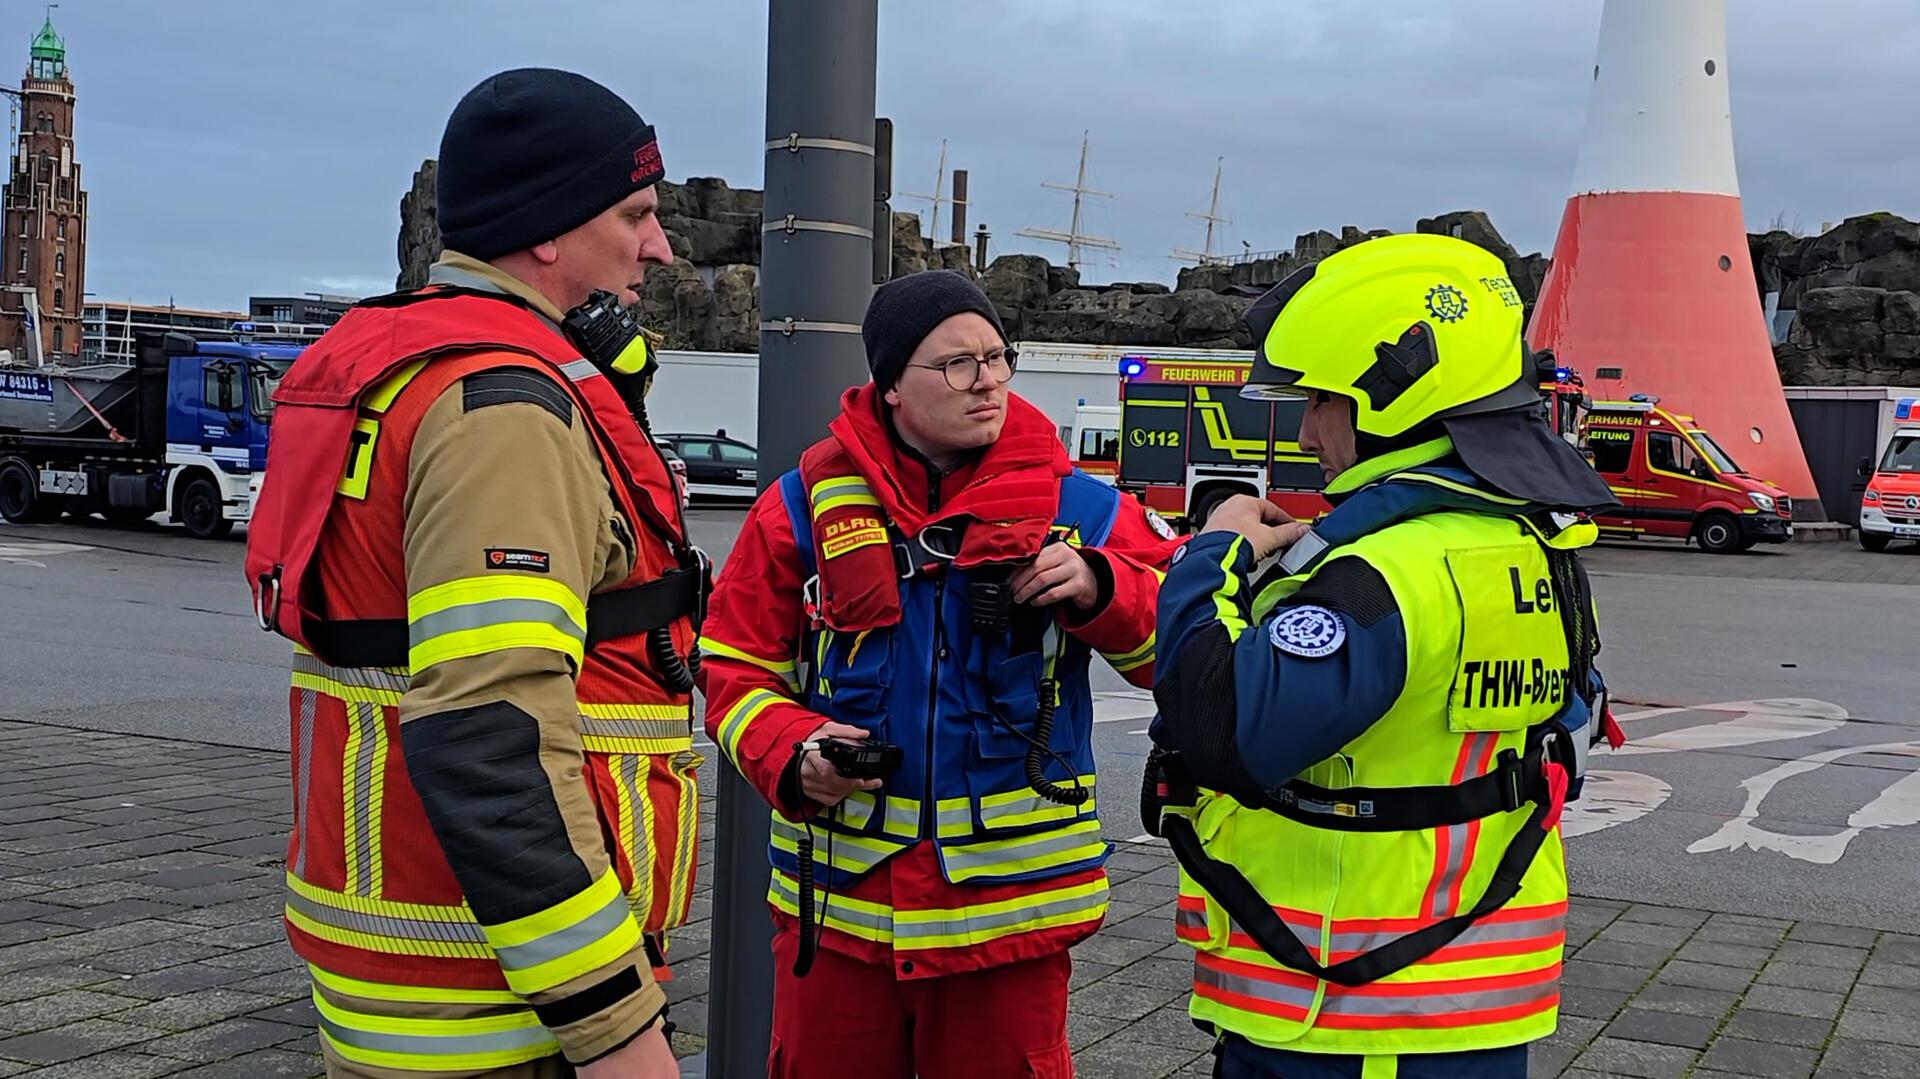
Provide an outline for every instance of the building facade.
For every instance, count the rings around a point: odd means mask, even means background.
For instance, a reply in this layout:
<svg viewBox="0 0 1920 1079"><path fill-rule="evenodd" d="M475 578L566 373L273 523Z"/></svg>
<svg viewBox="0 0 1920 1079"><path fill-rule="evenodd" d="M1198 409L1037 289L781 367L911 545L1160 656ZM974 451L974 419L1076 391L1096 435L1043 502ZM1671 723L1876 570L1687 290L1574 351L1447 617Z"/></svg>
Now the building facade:
<svg viewBox="0 0 1920 1079"><path fill-rule="evenodd" d="M28 333L38 333L41 354L48 360L77 358L82 351L88 206L74 144L74 87L68 70L63 39L56 33L49 17L32 43L20 94L20 130L0 200L0 347L27 357ZM34 296L40 317L34 325L25 294Z"/></svg>
<svg viewBox="0 0 1920 1079"><path fill-rule="evenodd" d="M127 364L134 362L136 337L141 334L178 330L204 340L229 341L237 339L233 326L247 319L246 314L235 311L212 311L165 305L136 304L129 302L89 302L83 307L84 345L81 354L84 362Z"/></svg>

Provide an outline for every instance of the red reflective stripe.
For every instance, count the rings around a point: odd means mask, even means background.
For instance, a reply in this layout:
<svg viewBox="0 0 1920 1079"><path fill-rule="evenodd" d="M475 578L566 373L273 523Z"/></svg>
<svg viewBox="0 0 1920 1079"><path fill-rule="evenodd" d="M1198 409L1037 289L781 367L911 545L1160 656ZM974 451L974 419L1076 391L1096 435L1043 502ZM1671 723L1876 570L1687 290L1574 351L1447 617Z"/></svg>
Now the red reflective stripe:
<svg viewBox="0 0 1920 1079"><path fill-rule="evenodd" d="M1360 918L1334 919L1329 929L1333 932L1404 931L1416 930L1432 923L1433 918L1411 917L1364 919ZM1475 920L1476 925L1540 918L1566 914L1567 902L1562 900L1552 903L1529 906L1507 906ZM1320 925L1320 916L1313 913L1275 906L1275 911L1285 919L1315 928Z"/></svg>
<svg viewBox="0 0 1920 1079"><path fill-rule="evenodd" d="M1446 899L1447 907L1441 916L1449 916L1459 912L1461 901L1461 889L1466 878L1471 873L1482 823L1477 819L1467 823L1460 865L1451 882L1451 889ZM1491 770L1493 756L1498 744L1498 735L1491 733L1482 733L1469 740L1469 744L1477 747L1473 769L1469 777L1457 777L1454 781L1457 785L1465 778L1484 776Z"/></svg>
<svg viewBox="0 0 1920 1079"><path fill-rule="evenodd" d="M1560 976L1561 964L1556 962L1552 966L1508 974L1478 976L1458 979L1407 981L1378 981L1351 988L1329 983L1328 1000L1353 997L1386 998L1441 996L1554 983Z"/></svg>

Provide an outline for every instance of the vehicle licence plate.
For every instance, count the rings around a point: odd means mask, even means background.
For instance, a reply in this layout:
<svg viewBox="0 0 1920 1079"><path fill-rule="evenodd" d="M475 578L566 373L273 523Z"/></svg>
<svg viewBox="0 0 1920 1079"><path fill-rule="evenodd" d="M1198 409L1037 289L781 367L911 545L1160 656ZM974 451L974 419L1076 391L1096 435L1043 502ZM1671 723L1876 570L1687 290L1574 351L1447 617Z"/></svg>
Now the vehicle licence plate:
<svg viewBox="0 0 1920 1079"><path fill-rule="evenodd" d="M1920 526L1896 526L1893 531L1896 536L1905 537L1920 537Z"/></svg>

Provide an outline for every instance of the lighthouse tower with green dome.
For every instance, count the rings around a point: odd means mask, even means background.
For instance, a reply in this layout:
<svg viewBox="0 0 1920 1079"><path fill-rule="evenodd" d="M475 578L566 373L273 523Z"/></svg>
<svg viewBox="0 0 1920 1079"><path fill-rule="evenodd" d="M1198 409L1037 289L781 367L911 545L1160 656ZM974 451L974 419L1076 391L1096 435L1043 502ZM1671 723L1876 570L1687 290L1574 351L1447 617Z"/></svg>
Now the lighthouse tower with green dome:
<svg viewBox="0 0 1920 1079"><path fill-rule="evenodd" d="M74 93L64 40L54 27L50 12L31 42L19 98L19 128L0 198L0 347L25 357L28 332L38 332L41 352L47 360L77 361L82 349L87 203L74 143ZM30 329L23 289L31 289L40 315Z"/></svg>

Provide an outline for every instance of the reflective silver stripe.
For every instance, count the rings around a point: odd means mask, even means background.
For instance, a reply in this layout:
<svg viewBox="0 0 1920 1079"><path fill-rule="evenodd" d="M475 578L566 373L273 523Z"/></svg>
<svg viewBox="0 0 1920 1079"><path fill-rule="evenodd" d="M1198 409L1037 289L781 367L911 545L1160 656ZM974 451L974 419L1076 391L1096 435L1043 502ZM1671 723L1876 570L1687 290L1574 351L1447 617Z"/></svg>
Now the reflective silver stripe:
<svg viewBox="0 0 1920 1079"><path fill-rule="evenodd" d="M417 1056L463 1055L504 1052L534 1048L556 1043L547 1028L538 1024L519 1029L479 1034L432 1035L409 1035L378 1033L349 1028L323 1016L319 1026L335 1041L359 1049Z"/></svg>
<svg viewBox="0 0 1920 1079"><path fill-rule="evenodd" d="M834 904L830 895L816 885L816 909L821 912L823 921L835 920L891 935L894 931L894 922L890 916L848 906L843 903ZM777 872L772 875L771 886L774 892L797 907L799 896L797 885L783 873Z"/></svg>
<svg viewBox="0 0 1920 1079"><path fill-rule="evenodd" d="M1282 920L1286 926L1309 951L1318 955L1322 942L1322 934L1318 924L1304 925L1296 919L1282 916ZM1246 936L1250 936L1239 922L1229 917L1229 932ZM1364 939L1366 935L1358 934L1347 935L1356 940ZM1391 939L1391 935L1387 935L1385 939ZM1200 924L1204 927L1204 920ZM1364 947L1356 950L1365 950Z"/></svg>
<svg viewBox="0 0 1920 1079"><path fill-rule="evenodd" d="M1059 815L1051 820L1067 819L1091 811L1093 803L1091 797L1086 805L1079 807L1061 806L1037 794L1033 794L1008 803L991 805L982 803L981 812L983 826L990 828L995 827L1005 819L1052 809L1059 811ZM1087 782L1086 787L1091 793L1093 784Z"/></svg>
<svg viewBox="0 0 1920 1079"><path fill-rule="evenodd" d="M576 952L601 940L622 926L632 915L626 895L622 894L614 897L596 911L575 924L522 944L496 947L495 952L504 971L525 970Z"/></svg>
<svg viewBox="0 0 1920 1079"><path fill-rule="evenodd" d="M1558 915L1550 917L1502 923L1476 922L1446 946L1451 948L1467 945L1513 941L1547 936L1563 930L1564 919ZM1336 932L1332 938L1332 946L1336 952L1366 952L1396 941L1406 934L1395 932Z"/></svg>
<svg viewBox="0 0 1920 1079"><path fill-rule="evenodd" d="M1208 927L1208 920L1204 912L1191 910L1184 907L1177 907L1176 912L1176 926L1180 928L1196 929L1202 931L1206 931Z"/></svg>
<svg viewBox="0 0 1920 1079"><path fill-rule="evenodd" d="M410 646L417 648L427 642L451 633L515 623L539 623L549 625L582 642L586 639L586 631L563 606L543 599L518 598L486 600L464 604L421 617L409 624Z"/></svg>
<svg viewBox="0 0 1920 1079"><path fill-rule="evenodd" d="M297 776L294 809L294 826L296 830L298 851L291 872L304 878L310 841L308 830L313 748L317 695L313 690L299 689L297 693L299 701L296 738L300 762Z"/></svg>
<svg viewBox="0 0 1920 1079"><path fill-rule="evenodd" d="M921 807L919 803L891 798L887 799L883 828L886 833L906 838L918 838L920 833Z"/></svg>
<svg viewBox="0 0 1920 1079"><path fill-rule="evenodd" d="M477 922L459 922L404 918L339 909L313 900L290 888L286 892L286 906L315 922L338 929L384 937L471 945L485 948L485 934ZM464 915L464 908L447 908Z"/></svg>
<svg viewBox="0 0 1920 1079"><path fill-rule="evenodd" d="M1098 910L1109 901L1108 890L1099 889L1087 895L1067 898L993 913L967 914L936 921L900 921L896 923L896 939L905 941L922 938L980 934L1056 916Z"/></svg>
<svg viewBox="0 0 1920 1079"><path fill-rule="evenodd" d="M578 383L594 377L598 377L602 374L597 367L589 360L582 358L559 365L561 370L571 381Z"/></svg>
<svg viewBox="0 0 1920 1079"><path fill-rule="evenodd" d="M409 688L410 679L407 674L380 668L355 668L330 666L312 655L296 654L293 658L293 673L313 676L340 683L345 686L403 693Z"/></svg>
<svg viewBox="0 0 1920 1079"><path fill-rule="evenodd" d="M994 841L1008 844L988 851L962 846L944 846L940 848L941 859L948 869L953 872L992 869L1050 854L1055 854L1086 846L1099 847L1103 842L1097 830L1042 833L1022 842Z"/></svg>
<svg viewBox="0 0 1920 1079"><path fill-rule="evenodd" d="M640 772L641 757L634 755L624 755L618 758L618 781L621 785L629 808L626 837L626 848L633 870L637 899L630 903L637 917L646 918L651 904L652 880L652 830L642 819L642 814L648 811L647 795Z"/></svg>
<svg viewBox="0 0 1920 1079"><path fill-rule="evenodd" d="M1249 998L1291 1006L1305 1012L1311 1011L1317 990L1227 972L1196 962L1194 979L1197 986L1206 986Z"/></svg>
<svg viewBox="0 0 1920 1079"><path fill-rule="evenodd" d="M359 728L357 750L353 764L351 798L355 824L355 841L352 853L355 869L355 894L371 897L374 893L374 868L372 850L374 833L381 823L373 819L371 808L372 788L375 768L384 766L384 762L377 760L383 716L379 707L367 702L351 702L354 725Z"/></svg>
<svg viewBox="0 0 1920 1079"><path fill-rule="evenodd" d="M856 791L849 794L838 806L839 824L857 830L864 829L872 818L876 805L876 797L872 792Z"/></svg>
<svg viewBox="0 0 1920 1079"><path fill-rule="evenodd" d="M1439 988L1428 994L1401 996L1347 995L1339 992L1339 987L1330 985L1321 1009L1321 1014L1334 1014L1421 1018L1546 1002L1559 994L1557 980L1551 978L1540 984L1467 992L1461 992ZM1419 985L1415 982L1394 984Z"/></svg>
<svg viewBox="0 0 1920 1079"><path fill-rule="evenodd" d="M818 864L857 873L865 873L905 848L904 844L867 837L856 838L842 835L831 836L823 830L814 842L814 861ZM804 829L776 816L773 820L771 829L774 836L786 839L796 845L806 836ZM877 845L887 849L881 850L871 849ZM832 848L830 861L828 850L830 844Z"/></svg>
<svg viewBox="0 0 1920 1079"><path fill-rule="evenodd" d="M940 835L945 836L955 835L964 836L971 834L973 817L971 804L962 804L955 806L946 806L936 809L936 820Z"/></svg>
<svg viewBox="0 0 1920 1079"><path fill-rule="evenodd" d="M684 719L607 719L582 716L579 721L581 734L595 736L658 739L687 738L690 734L689 720Z"/></svg>
<svg viewBox="0 0 1920 1079"><path fill-rule="evenodd" d="M1466 864L1470 826L1465 823L1446 827L1445 831L1448 837L1448 853L1446 862L1440 871L1432 905L1428 912L1430 917L1439 918L1451 917L1459 904L1458 887ZM1490 732L1476 732L1468 736L1462 751L1468 762L1478 761L1490 742L1496 742L1499 734ZM1462 779L1471 779L1477 776L1463 774Z"/></svg>

